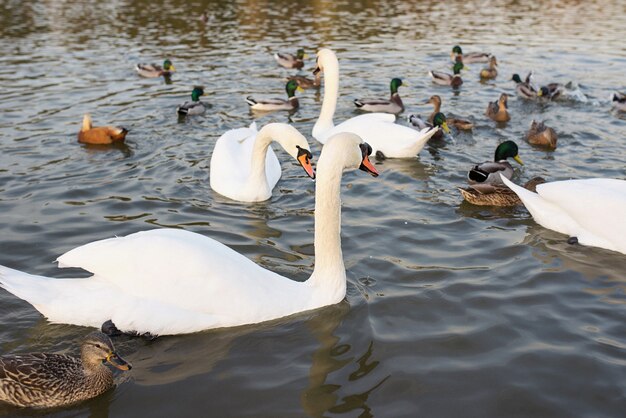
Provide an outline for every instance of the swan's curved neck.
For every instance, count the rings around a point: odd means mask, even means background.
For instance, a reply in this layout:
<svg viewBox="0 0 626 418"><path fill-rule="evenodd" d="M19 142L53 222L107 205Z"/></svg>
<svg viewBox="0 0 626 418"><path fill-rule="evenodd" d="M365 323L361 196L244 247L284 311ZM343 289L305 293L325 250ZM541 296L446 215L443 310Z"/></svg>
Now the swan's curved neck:
<svg viewBox="0 0 626 418"><path fill-rule="evenodd" d="M315 231L314 235L315 265L313 273L307 282L315 286L322 286L326 289L333 292L333 297L340 301L345 295L346 283L346 276L341 247L341 212L340 189L343 166L339 164L333 164L333 155L327 154L328 159L324 159L324 154L319 160L317 170L315 201Z"/></svg>
<svg viewBox="0 0 626 418"><path fill-rule="evenodd" d="M334 127L333 118L335 112L338 95L339 73L339 64L335 57L334 59L328 59L329 62L324 62L324 94L322 106L319 117L313 128L312 134L314 138L319 139L323 137L325 132L326 132Z"/></svg>
<svg viewBox="0 0 626 418"><path fill-rule="evenodd" d="M263 127L257 134L255 138L251 158L250 182L255 182L260 186L264 184L267 188L266 165L266 158L269 145L274 141L278 142L284 149L291 153L288 148L291 141L292 133L282 124L272 123Z"/></svg>

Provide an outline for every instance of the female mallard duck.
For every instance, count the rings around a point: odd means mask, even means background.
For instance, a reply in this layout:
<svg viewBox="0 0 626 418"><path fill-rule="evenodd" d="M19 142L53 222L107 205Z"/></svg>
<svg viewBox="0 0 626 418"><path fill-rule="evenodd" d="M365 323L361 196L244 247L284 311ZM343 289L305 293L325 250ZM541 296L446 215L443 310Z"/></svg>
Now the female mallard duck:
<svg viewBox="0 0 626 418"><path fill-rule="evenodd" d="M459 130L471 130L474 126L472 122L468 120L457 118L446 117L447 125L452 126ZM437 95L433 95L423 104L433 104L434 109L429 118L429 122L433 124L434 116L438 113L440 113L442 101L441 97Z"/></svg>
<svg viewBox="0 0 626 418"><path fill-rule="evenodd" d="M255 99L250 96L246 97L246 101L252 110L264 111L287 110L296 110L299 106L299 102L295 95L295 91L303 92L304 91L300 88L295 80L289 80L287 83L285 88L287 93L288 99L286 100L277 98L271 99Z"/></svg>
<svg viewBox="0 0 626 418"><path fill-rule="evenodd" d="M494 186L494 189L486 193L484 193L471 187L465 188L458 188L465 200L472 204L482 206L496 206L505 207L518 205L522 203L518 196L506 186ZM527 182L523 187L531 191L535 192L538 185L546 182L542 177L535 177Z"/></svg>
<svg viewBox="0 0 626 418"><path fill-rule="evenodd" d="M536 222L544 227L569 236L568 242L598 247L626 254L626 222L624 222L624 213L626 213L626 181L622 180L603 178L558 181L547 183L537 186L537 194L516 185L504 177L503 182L517 194Z"/></svg>
<svg viewBox="0 0 626 418"><path fill-rule="evenodd" d="M403 85L405 85L400 78L393 78L390 83L390 99L354 99L354 105L361 110L369 112L380 112L396 114L400 113L404 111L404 105L398 92L398 88Z"/></svg>
<svg viewBox="0 0 626 418"><path fill-rule="evenodd" d="M612 97L612 104L615 109L622 111L626 111L626 94L618 92L615 92Z"/></svg>
<svg viewBox="0 0 626 418"><path fill-rule="evenodd" d="M37 353L17 355L8 355L0 357L0 400L21 407L45 408L61 406L75 403L95 397L110 389L114 384L112 372L104 363L106 362L121 370L130 370L131 365L117 355L110 338L100 332L93 332L86 337L82 344L80 357L63 354Z"/></svg>
<svg viewBox="0 0 626 418"><path fill-rule="evenodd" d="M530 144L544 147L552 149L555 149L557 145L557 135L554 129L545 125L544 122L537 122L533 119L529 130L526 134L526 138Z"/></svg>
<svg viewBox="0 0 626 418"><path fill-rule="evenodd" d="M532 73L529 73L523 82L518 74L513 74L511 80L516 82L516 91L521 98L531 99L535 99L537 95L537 90L530 84Z"/></svg>
<svg viewBox="0 0 626 418"><path fill-rule="evenodd" d="M102 145L108 145L117 142L123 142L128 132L127 128L111 126L93 127L91 118L89 114L84 114L82 125L78 135L78 142L87 144Z"/></svg>
<svg viewBox="0 0 626 418"><path fill-rule="evenodd" d="M80 267L92 273L89 277L78 279L59 279L33 275L0 266L0 286L30 303L53 322L98 327L109 320L121 331L155 335L167 335L191 333L209 329L255 324L338 303L345 299L347 282L341 246L341 179L344 171L360 169L376 177L379 173L369 159L373 149L357 135L347 132L340 132L328 138L317 163L317 179L315 184L314 241L315 262L312 274L306 281L293 280L266 269L214 239L183 229L161 228L93 242L74 249L59 257L60 267Z"/></svg>
<svg viewBox="0 0 626 418"><path fill-rule="evenodd" d="M461 47L459 45L455 45L452 50L450 55L453 62L456 62L459 57L461 57L463 62L468 63L485 63L489 61L490 53L475 52L467 54L463 54Z"/></svg>
<svg viewBox="0 0 626 418"><path fill-rule="evenodd" d="M468 172L468 181L471 188L486 193L494 190L494 186L502 186L500 173L507 178L511 178L513 174L513 169L507 159L512 158L523 166L523 162L518 154L518 145L514 142L509 140L500 144L496 148L493 162L484 162L476 165Z"/></svg>
<svg viewBox="0 0 626 418"><path fill-rule="evenodd" d="M321 73L316 73L313 80L305 76L298 75L287 77L287 81L291 80L295 80L300 88L305 89L319 89L321 85Z"/></svg>
<svg viewBox="0 0 626 418"><path fill-rule="evenodd" d="M429 71L428 75L429 74L435 84L442 85L446 85L454 87L458 87L463 84L463 80L461 79L460 72L464 67L464 63L460 61L456 61L453 67L453 76L447 73L436 71Z"/></svg>
<svg viewBox="0 0 626 418"><path fill-rule="evenodd" d="M135 68L139 75L145 77L150 78L154 78L162 76L169 77L175 71L175 67L169 59L166 59L163 64L163 67L155 64L136 64Z"/></svg>
<svg viewBox="0 0 626 418"><path fill-rule="evenodd" d="M204 96L204 91L202 87L195 87L192 91L191 95L192 101L187 101L177 107L177 113L181 115L194 115L203 114L206 109L204 104L200 100L200 96Z"/></svg>
<svg viewBox="0 0 626 418"><path fill-rule="evenodd" d="M449 134L450 132L447 122L446 117L443 113L439 112L434 116L433 122L427 122L422 119L417 115L413 114L408 116L408 122L420 130L427 128L438 127L440 128L430 139L439 140L443 138L444 132Z"/></svg>
<svg viewBox="0 0 626 418"><path fill-rule="evenodd" d="M305 137L292 126L281 123L269 123L258 132L254 121L249 128L232 129L224 133L215 144L210 162L210 187L219 194L238 201L249 202L264 201L272 197L272 191L282 174L282 168L270 144L274 141L281 145L304 169L309 177L315 177L311 162L312 157L309 145Z"/></svg>
<svg viewBox="0 0 626 418"><path fill-rule="evenodd" d="M510 116L507 109L508 107L507 103L508 99L508 95L506 93L502 93L497 101L491 102L488 105L485 113L488 117L497 122L505 122L510 120Z"/></svg>
<svg viewBox="0 0 626 418"><path fill-rule="evenodd" d="M483 79L495 79L497 76L497 61L495 56L490 56L489 61L488 67L484 68L480 71L480 78Z"/></svg>
<svg viewBox="0 0 626 418"><path fill-rule="evenodd" d="M335 125L333 120L337 103L339 83L339 63L337 57L331 49L321 49L317 54L317 67L313 73L324 72L324 93L322 105L319 116L312 130L313 137L324 145L327 140L335 134L342 132L351 132L363 138L373 149L373 153L379 157L394 158L415 158L424 147L429 138L436 133L437 129L417 131L413 128L395 123L396 115L384 113L367 113L358 115Z"/></svg>
<svg viewBox="0 0 626 418"><path fill-rule="evenodd" d="M289 69L298 69L302 68L304 64L303 59L307 57L303 49L298 49L295 56L291 54L287 53L275 53L274 57L279 65Z"/></svg>

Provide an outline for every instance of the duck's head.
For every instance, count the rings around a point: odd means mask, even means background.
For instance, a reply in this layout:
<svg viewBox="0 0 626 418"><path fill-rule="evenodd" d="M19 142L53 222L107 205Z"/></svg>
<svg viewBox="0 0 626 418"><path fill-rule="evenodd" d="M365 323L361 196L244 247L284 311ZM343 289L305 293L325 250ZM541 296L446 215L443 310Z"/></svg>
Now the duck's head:
<svg viewBox="0 0 626 418"><path fill-rule="evenodd" d="M550 96L550 92L548 88L545 86L541 86L543 87L540 87L537 93L538 98L539 97L543 97L544 96L548 97Z"/></svg>
<svg viewBox="0 0 626 418"><path fill-rule="evenodd" d="M96 366L100 364L108 363L121 370L130 370L132 366L117 354L111 341L110 338L101 332L92 332L84 340L81 347L81 358L86 365Z"/></svg>
<svg viewBox="0 0 626 418"><path fill-rule="evenodd" d="M286 91L289 98L294 97L296 91L303 92L304 90L298 85L297 81L293 80L289 80L286 84Z"/></svg>
<svg viewBox="0 0 626 418"><path fill-rule="evenodd" d="M453 71L455 75L459 75L461 70L467 67L464 66L464 65L462 61L457 60L454 64L453 67Z"/></svg>
<svg viewBox="0 0 626 418"><path fill-rule="evenodd" d="M436 126L440 127L444 132L449 134L450 132L449 127L448 127L445 115L441 112L439 112L434 115L433 120L433 125Z"/></svg>
<svg viewBox="0 0 626 418"><path fill-rule="evenodd" d="M455 45L452 49L451 55L462 55L463 53L461 47L459 45Z"/></svg>
<svg viewBox="0 0 626 418"><path fill-rule="evenodd" d="M173 72L176 71L174 66L171 61L172 60L166 59L163 64L163 69L167 71Z"/></svg>
<svg viewBox="0 0 626 418"><path fill-rule="evenodd" d="M513 81L514 81L519 84L520 83L522 83L522 81L519 75L520 74L514 73L511 79Z"/></svg>
<svg viewBox="0 0 626 418"><path fill-rule="evenodd" d="M302 60L309 57L307 55L304 50L304 49L300 48L302 49L298 49L296 55L297 59Z"/></svg>
<svg viewBox="0 0 626 418"><path fill-rule="evenodd" d="M200 96L204 96L205 94L203 87L199 86L196 86L192 91L191 95L192 99L192 101L199 101Z"/></svg>
<svg viewBox="0 0 626 418"><path fill-rule="evenodd" d="M442 101L439 95L433 95L423 104L432 104L436 106L441 106Z"/></svg>
<svg viewBox="0 0 626 418"><path fill-rule="evenodd" d="M518 154L518 146L514 141L508 140L503 142L496 148L494 157L494 161L497 162L505 160L508 158L512 158L521 165L524 165L522 160Z"/></svg>
<svg viewBox="0 0 626 418"><path fill-rule="evenodd" d="M498 65L496 57L492 55L489 59L489 64L492 66L496 66Z"/></svg>
<svg viewBox="0 0 626 418"><path fill-rule="evenodd" d="M499 98L498 101L500 107L508 108L508 96L506 93L502 93Z"/></svg>
<svg viewBox="0 0 626 418"><path fill-rule="evenodd" d="M390 86L391 94L393 94L397 93L399 87L407 84L404 84L400 78L393 78L390 83Z"/></svg>

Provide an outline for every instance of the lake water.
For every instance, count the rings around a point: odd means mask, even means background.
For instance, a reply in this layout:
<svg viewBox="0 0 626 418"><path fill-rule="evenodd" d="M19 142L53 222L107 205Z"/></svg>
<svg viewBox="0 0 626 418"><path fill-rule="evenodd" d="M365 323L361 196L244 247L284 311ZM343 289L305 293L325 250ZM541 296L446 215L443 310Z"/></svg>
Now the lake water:
<svg viewBox="0 0 626 418"><path fill-rule="evenodd" d="M157 227L180 227L217 239L265 267L300 281L312 272L314 184L281 149L283 177L269 202L242 205L215 194L209 187L209 163L214 142L223 132L255 121L243 99L248 95L283 97L285 77L295 72L278 67L271 54L303 47L311 57L320 46L335 49L341 64L340 95L335 122L354 116L353 98L388 95L389 79L399 76L410 85L399 89L408 111L428 115L432 108L418 104L438 93L443 99L443 111L474 119L475 130L426 147L416 159L376 161L381 176L377 180L359 171L343 176L343 251L348 273L348 295L341 304L269 323L147 341L128 338L116 339L117 350L135 365L114 390L80 405L50 411L50 416L113 416L400 417L625 416L626 404L626 255L600 249L568 245L564 236L538 226L523 207L496 209L463 203L458 191L471 164L491 159L498 142L515 139L526 166L516 168L520 182L537 175L552 180L593 177L626 178L626 117L610 110L609 94L624 88L626 3L618 1L487 2L283 1L149 2L145 1L8 1L0 12L0 84L0 264L37 274L61 276L52 260L64 252L87 242ZM73 352L88 328L49 324L33 307L2 290L0 294L0 353L38 351ZM494 82L478 82L479 63L464 73L465 84L457 91L431 84L428 69L449 70L449 50L459 42L467 52L487 50L498 56L499 76ZM511 74L534 70L536 83L575 81L587 99L543 104L516 99ZM88 148L75 142L83 113L91 112L95 124L117 124L131 129L124 147ZM321 107L321 95L309 90L298 95L302 107L296 112L261 115L256 123L289 122L309 138L315 157L322 147L309 135ZM531 147L522 138L533 118L544 120L559 133L559 147L552 153ZM175 110L197 83L205 86L211 107L205 116L178 120ZM135 62L160 62L169 56L178 70L171 81L139 78L133 69ZM484 116L484 108L502 92L510 93L511 122L499 127ZM41 415L0 405L0 415ZM315 60L309 57L301 74L310 74ZM210 18L206 25L197 18L205 10Z"/></svg>

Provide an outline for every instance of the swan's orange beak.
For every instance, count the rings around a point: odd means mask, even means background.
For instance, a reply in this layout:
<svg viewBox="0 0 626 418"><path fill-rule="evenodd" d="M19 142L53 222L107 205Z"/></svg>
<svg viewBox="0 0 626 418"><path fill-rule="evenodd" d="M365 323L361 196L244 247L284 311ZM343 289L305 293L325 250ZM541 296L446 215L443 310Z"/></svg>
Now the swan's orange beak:
<svg viewBox="0 0 626 418"><path fill-rule="evenodd" d="M374 166L369 159L370 158L366 155L365 155L359 168L359 169L367 172L371 174L372 176L377 177L379 174L375 167Z"/></svg>
<svg viewBox="0 0 626 418"><path fill-rule="evenodd" d="M300 164L311 179L315 179L315 173L311 163L312 155L309 151L303 148L298 147L298 154L297 159Z"/></svg>

